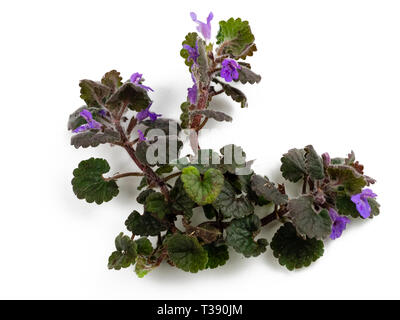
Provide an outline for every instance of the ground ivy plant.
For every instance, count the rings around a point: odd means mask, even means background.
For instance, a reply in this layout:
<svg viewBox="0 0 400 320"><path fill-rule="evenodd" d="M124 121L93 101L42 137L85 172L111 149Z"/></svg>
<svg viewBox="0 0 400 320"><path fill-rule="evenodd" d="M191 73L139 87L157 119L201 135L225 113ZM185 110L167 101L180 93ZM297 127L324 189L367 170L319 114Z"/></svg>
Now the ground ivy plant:
<svg viewBox="0 0 400 320"><path fill-rule="evenodd" d="M223 266L229 259L229 248L246 257L256 257L266 252L268 245L281 265L291 270L308 266L324 254L324 240L339 238L353 218L369 219L379 214L379 205L370 187L376 181L364 174L364 167L357 161L353 152L343 158L333 158L327 153L319 154L312 145L290 150L282 156L280 169L284 178L291 183L300 182L299 193L294 199L287 195L284 184L276 184L251 169L252 161L246 160L246 154L242 148L233 144L224 146L219 150L202 149L198 142L198 134L208 121L232 121L232 117L209 106L215 95L226 94L243 108L248 106L246 95L234 84L256 84L262 79L245 60L258 51L248 22L238 18L219 22L219 30L215 41L210 43L212 12L204 23L193 12L190 17L197 25L197 31L187 34L182 44L180 53L190 73L193 84L187 91L187 100L182 103L180 121L170 120L152 111L151 87L146 85L142 74L135 72L126 82L115 69L106 73L100 81L84 80L80 81L80 93L85 105L71 114L67 128L73 132L71 143L75 148L96 147L101 144L108 144L125 149L139 171L110 175L110 167L106 159L92 158L82 161L73 172L72 187L76 196L90 203L102 204L111 200L119 194L118 180L127 177L138 177L138 191L136 201L143 209L129 213L125 223L126 230L115 238L115 250L109 257L108 268L118 270L132 266L138 276L142 277L164 262L188 272L194 273ZM270 240L258 237L261 229L268 226L273 222L281 222L281 226ZM187 135L194 154L180 155L183 135Z"/></svg>

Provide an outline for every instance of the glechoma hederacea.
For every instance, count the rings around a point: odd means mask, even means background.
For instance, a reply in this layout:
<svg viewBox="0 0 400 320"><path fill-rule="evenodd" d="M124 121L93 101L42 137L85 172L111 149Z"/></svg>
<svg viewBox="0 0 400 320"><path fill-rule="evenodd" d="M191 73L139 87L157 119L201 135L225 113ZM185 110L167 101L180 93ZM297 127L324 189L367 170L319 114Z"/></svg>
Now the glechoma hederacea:
<svg viewBox="0 0 400 320"><path fill-rule="evenodd" d="M118 179L135 176L139 183L137 201L142 207L141 211L132 211L125 221L126 231L115 238L115 250L109 257L108 268L117 270L132 266L138 276L142 277L165 261L182 270L195 273L201 270L223 266L229 258L229 247L246 257L255 257L264 253L269 245L279 263L291 270L308 266L324 254L324 240L329 241L339 238L353 218L367 219L379 215L379 205L373 192L369 187L376 181L364 174L364 167L356 160L353 151L345 158L331 158L327 152L320 156L311 145L298 149L291 149L281 157L281 170L283 177L291 183L299 183L299 195L289 199L284 184L275 184L265 176L254 173L243 149L235 144L224 146L218 151L199 148L198 135L209 121L232 121L231 116L209 107L214 96L225 94L244 108L249 104L245 95L237 86L241 84L255 84L261 81L261 76L254 71L248 60L257 50L249 23L239 18L220 21L216 41L210 42L213 16L211 12L205 22L199 21L195 13L190 13L198 32L189 32L179 49L194 85L187 89L187 99L180 107L182 111L179 123L153 111L152 90L137 69L125 83L119 73L113 70L105 74L100 81L81 80L80 92L85 104L69 116L68 129L73 132L71 144L77 148L95 147L101 144L110 144L125 149L139 171L106 176L111 168L105 159L91 158L80 163L73 173L72 186L77 197L91 203L103 204L119 194ZM283 224L269 240L258 237L260 230L274 222ZM194 154L180 157L184 134L188 139ZM205 221L197 225L192 222L194 214L198 216L195 220Z"/></svg>

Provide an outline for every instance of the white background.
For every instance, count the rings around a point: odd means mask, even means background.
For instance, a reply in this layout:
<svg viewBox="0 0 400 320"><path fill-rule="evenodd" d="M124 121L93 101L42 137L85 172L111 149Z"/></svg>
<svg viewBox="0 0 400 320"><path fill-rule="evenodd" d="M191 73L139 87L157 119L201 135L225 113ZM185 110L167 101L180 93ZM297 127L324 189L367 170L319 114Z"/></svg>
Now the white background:
<svg viewBox="0 0 400 320"><path fill-rule="evenodd" d="M399 257L398 163L399 159L400 13L400 1L320 1L38 1L16 1L1 1L0 8L1 47L0 52L1 127L2 155L0 242L0 298L51 298L202 299L355 298L400 298ZM282 183L279 173L280 158L288 149L313 144L320 153L328 151L334 156L344 156L353 149L361 163L366 164L366 173L379 181L372 189L379 195L381 215L371 221L352 223L340 239L326 244L325 255L308 269L291 272L280 266L269 251L258 258L246 259L232 252L230 262L222 268L191 274L164 265L143 279L138 279L131 269L116 272L107 270L107 259L114 247L114 238L124 227L124 220L135 207L137 178L128 178L120 182L120 196L100 206L79 200L73 194L70 182L73 170L81 160L93 156L106 157L112 168L110 174L135 170L128 156L117 148L75 149L69 145L70 134L66 129L68 115L80 106L78 80L86 78L97 80L107 71L116 68L126 78L136 71L143 73L147 84L155 88L153 110L178 119L180 103L186 99L186 90L192 83L179 52L184 35L196 28L189 16L189 11L196 11L203 22L210 9L214 12L213 35L217 32L218 20L241 17L250 21L259 51L248 60L263 77L261 84L243 88L249 99L249 108L244 110L228 98L218 97L213 104L215 108L231 114L235 120L229 124L211 124L212 131L203 133L200 143L203 148L216 148L231 143L243 146L249 157L257 159L254 170ZM266 235L270 239L276 225Z"/></svg>

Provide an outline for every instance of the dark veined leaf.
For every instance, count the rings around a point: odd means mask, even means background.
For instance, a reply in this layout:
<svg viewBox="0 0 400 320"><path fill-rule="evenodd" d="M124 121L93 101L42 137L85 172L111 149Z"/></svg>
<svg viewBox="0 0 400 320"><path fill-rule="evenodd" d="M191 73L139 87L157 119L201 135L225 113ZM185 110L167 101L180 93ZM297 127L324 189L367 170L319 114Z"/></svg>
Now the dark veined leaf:
<svg viewBox="0 0 400 320"><path fill-rule="evenodd" d="M297 235L295 227L291 223L287 223L279 229L275 234L270 245L275 257L279 259L279 263L287 268L288 270L292 270L308 266L322 256L324 252L324 243L320 240L307 238L303 239Z"/></svg>
<svg viewBox="0 0 400 320"><path fill-rule="evenodd" d="M286 194L282 194L275 186L275 185L265 178L259 175L253 175L251 179L251 187L258 197L261 197L268 201L270 201L277 205L282 205L288 203L288 197Z"/></svg>
<svg viewBox="0 0 400 320"><path fill-rule="evenodd" d="M115 114L119 112L122 107L126 105L130 109L139 112L144 109L147 108L152 101L151 101L146 90L130 82L126 82L113 93L106 102L105 104L108 109Z"/></svg>
<svg viewBox="0 0 400 320"><path fill-rule="evenodd" d="M106 160L97 158L92 158L80 162L77 168L73 172L74 177L71 182L73 187L73 191L79 199L84 199L90 203L95 202L98 204L109 201L119 193L118 186L114 180L110 180L108 181L104 179L103 174L109 172L110 168L108 163Z"/></svg>
<svg viewBox="0 0 400 320"><path fill-rule="evenodd" d="M136 199L136 201L140 204L145 204L147 198L150 194L155 193L155 191L151 189L147 189L145 190L140 193Z"/></svg>
<svg viewBox="0 0 400 320"><path fill-rule="evenodd" d="M234 189L229 182L225 181L224 186L221 191L219 195L213 204L215 208L219 210L223 214L224 218L230 218L232 217L237 218L241 218L254 213L254 208L250 201L243 194L239 196L236 193Z"/></svg>
<svg viewBox="0 0 400 320"><path fill-rule="evenodd" d="M309 145L310 146L305 147L305 163L307 171L311 179L316 180L320 180L324 179L325 175L324 172L324 168L322 159L316 152L313 146Z"/></svg>
<svg viewBox="0 0 400 320"><path fill-rule="evenodd" d="M103 106L105 101L109 96L111 92L110 88L98 82L90 80L81 80L79 84L80 88L80 93L81 93L80 97L84 100L88 107L92 107L99 108Z"/></svg>
<svg viewBox="0 0 400 320"><path fill-rule="evenodd" d="M198 115L202 115L206 117L206 118L210 118L215 120L219 122L226 121L226 122L230 122L232 121L232 117L222 112L211 110L196 110L189 113L191 117Z"/></svg>
<svg viewBox="0 0 400 320"><path fill-rule="evenodd" d="M232 246L237 252L241 253L246 257L255 257L266 251L266 247L268 243L266 239L260 239L256 241L254 239L254 234L260 230L261 224L260 220L257 216L253 214L239 219L233 219L226 231L227 235L226 240L227 245Z"/></svg>
<svg viewBox="0 0 400 320"><path fill-rule="evenodd" d="M330 165L327 170L330 177L335 183L337 185L342 186L347 194L350 195L361 193L362 189L367 185L367 183L363 175L357 172L353 167L345 165Z"/></svg>
<svg viewBox="0 0 400 320"><path fill-rule="evenodd" d="M128 236L123 235L123 233L120 233L115 240L115 245L117 250L113 252L109 258L108 263L108 268L111 269L119 270L122 268L127 268L133 264L134 264L137 256L137 243L129 238Z"/></svg>
<svg viewBox="0 0 400 320"><path fill-rule="evenodd" d="M210 244L204 245L203 248L207 251L208 257L208 261L206 267L207 268L214 269L220 266L223 266L229 259L229 255L228 248L226 245L222 245L216 246L214 242Z"/></svg>
<svg viewBox="0 0 400 320"><path fill-rule="evenodd" d="M162 193L156 192L155 192L148 195L145 202L145 208L146 212L149 212L155 214L158 218L162 220L169 211L169 207Z"/></svg>
<svg viewBox="0 0 400 320"><path fill-rule="evenodd" d="M130 215L125 222L127 229L136 235L145 236L157 236L161 232L167 229L166 225L156 218L149 213L145 212L142 216L137 211L133 211Z"/></svg>
<svg viewBox="0 0 400 320"><path fill-rule="evenodd" d="M224 182L224 177L220 171L212 168L208 169L204 174L204 176L201 176L199 170L192 166L190 166L183 169L182 172L181 179L184 185L184 189L191 199L200 205L204 205L213 203L218 196L222 189Z"/></svg>
<svg viewBox="0 0 400 320"><path fill-rule="evenodd" d="M238 69L239 77L236 81L240 81L243 84L249 83L252 84L259 83L261 80L261 76L257 74L247 67L241 66L241 69Z"/></svg>
<svg viewBox="0 0 400 320"><path fill-rule="evenodd" d="M346 194L346 193L342 191L343 192L338 192L336 198L336 208L339 214L354 217L352 218L357 218L361 217L360 214L357 209L355 204L351 201L351 197Z"/></svg>
<svg viewBox="0 0 400 320"><path fill-rule="evenodd" d="M137 253L138 255L147 256L151 255L153 251L153 248L151 243L149 239L145 237L143 237L135 241L137 246Z"/></svg>
<svg viewBox="0 0 400 320"><path fill-rule="evenodd" d="M284 178L292 182L296 182L303 178L307 174L305 160L305 151L302 149L292 149L282 156L281 160L282 164L280 169Z"/></svg>
<svg viewBox="0 0 400 320"><path fill-rule="evenodd" d="M172 210L176 212L177 213L183 213L186 218L189 219L192 217L193 213L193 207L195 206L195 202L189 197L185 190L183 186L183 182L178 178L176 181L174 186L170 192L171 204Z"/></svg>
<svg viewBox="0 0 400 320"><path fill-rule="evenodd" d="M237 58L246 58L245 50L253 43L255 38L251 31L248 21L242 21L240 18L236 19L231 18L227 21L219 21L220 28L217 37L217 44L223 44L223 53L228 53ZM251 54L255 51L254 49L250 50Z"/></svg>
<svg viewBox="0 0 400 320"><path fill-rule="evenodd" d="M107 127L104 131L95 129L93 129L75 134L71 138L71 144L76 148L82 147L85 148L92 147L96 147L101 144L110 143L115 143L120 141L120 134L117 132Z"/></svg>
<svg viewBox="0 0 400 320"><path fill-rule="evenodd" d="M375 199L371 198L370 198L367 200L371 208L371 213L370 218L372 218L380 214L380 205Z"/></svg>
<svg viewBox="0 0 400 320"><path fill-rule="evenodd" d="M191 237L187 235L176 233L167 239L167 247L169 259L179 268L187 272L196 273L200 270L205 269L207 264L208 258L207 251L201 246L196 238Z"/></svg>
<svg viewBox="0 0 400 320"><path fill-rule="evenodd" d="M313 196L302 196L296 199L290 199L288 207L289 211L289 215L297 231L301 236L311 238L321 239L325 238L331 234L332 225L332 221L327 210L322 208L318 213L315 209L313 203Z"/></svg>
<svg viewBox="0 0 400 320"><path fill-rule="evenodd" d="M242 91L234 87L219 80L214 78L213 81L214 82L221 85L226 95L230 96L233 100L240 103L242 108L244 108L248 107L247 97L245 95Z"/></svg>
<svg viewBox="0 0 400 320"><path fill-rule="evenodd" d="M111 70L105 74L101 80L101 83L106 86L110 88L111 92L114 93L122 84L122 77L121 77L119 72L115 70Z"/></svg>

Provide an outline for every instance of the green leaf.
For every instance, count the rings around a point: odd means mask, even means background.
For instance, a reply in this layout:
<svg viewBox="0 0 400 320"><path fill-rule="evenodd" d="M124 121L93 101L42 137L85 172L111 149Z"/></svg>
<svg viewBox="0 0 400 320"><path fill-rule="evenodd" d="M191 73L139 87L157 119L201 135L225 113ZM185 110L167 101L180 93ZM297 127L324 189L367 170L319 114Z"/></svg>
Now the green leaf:
<svg viewBox="0 0 400 320"><path fill-rule="evenodd" d="M308 145L310 146L305 147L305 163L307 171L311 179L316 180L321 180L325 178L324 169L322 158L318 155L312 145Z"/></svg>
<svg viewBox="0 0 400 320"><path fill-rule="evenodd" d="M137 211L133 211L131 215L129 216L125 222L127 229L136 235L145 236L157 236L161 232L167 229L166 225L162 223L156 218L149 213L145 212L142 216Z"/></svg>
<svg viewBox="0 0 400 320"><path fill-rule="evenodd" d="M336 207L339 214L354 217L352 218L357 218L361 217L360 214L357 209L355 204L351 201L351 197L349 196L344 192L338 192L336 198Z"/></svg>
<svg viewBox="0 0 400 320"><path fill-rule="evenodd" d="M248 21L242 21L240 18L236 19L231 18L227 21L219 21L220 29L217 36L217 44L224 44L224 48L223 53L227 53L232 55L234 57L241 57L245 54L243 53L247 48L247 47L253 43L255 39L251 31Z"/></svg>
<svg viewBox="0 0 400 320"><path fill-rule="evenodd" d="M244 93L240 90L234 87L219 80L214 78L213 81L214 82L221 85L226 95L230 96L233 100L240 103L242 108L244 108L248 107L247 98Z"/></svg>
<svg viewBox="0 0 400 320"><path fill-rule="evenodd" d="M131 265L134 264L137 256L137 244L127 236L123 235L123 233L120 233L115 240L115 244L117 251L114 251L109 258L108 264L108 268L111 269L119 270L122 268L127 268Z"/></svg>
<svg viewBox="0 0 400 320"><path fill-rule="evenodd" d="M240 219L233 219L226 231L227 235L226 239L226 243L234 248L237 252L241 253L246 257L255 257L266 251L266 247L268 243L266 239L260 239L256 242L254 239L254 234L258 232L261 226L260 220L257 216L253 214Z"/></svg>
<svg viewBox="0 0 400 320"><path fill-rule="evenodd" d="M198 34L194 32L187 34L184 41L182 42L182 46L187 45L188 45L193 48L195 48L197 39L198 39ZM181 57L185 59L185 63L190 69L193 63L193 60L188 61L189 54L187 50L182 48L180 51L180 53Z"/></svg>
<svg viewBox="0 0 400 320"><path fill-rule="evenodd" d="M138 255L147 256L151 255L153 251L153 248L151 243L148 238L144 237L141 238L135 241L137 246L137 253Z"/></svg>
<svg viewBox="0 0 400 320"><path fill-rule="evenodd" d="M184 185L184 189L191 199L200 205L204 205L213 203L218 196L221 191L224 184L224 178L221 172L215 169L211 168L206 171L202 177L198 169L192 166L183 169L182 172L181 179Z"/></svg>
<svg viewBox="0 0 400 320"><path fill-rule="evenodd" d="M113 93L106 102L106 107L115 114L119 112L125 104L129 109L139 112L144 109L147 108L152 101L151 101L146 90L130 82L126 82Z"/></svg>
<svg viewBox="0 0 400 320"><path fill-rule="evenodd" d="M226 245L222 245L216 246L214 242L210 244L204 245L203 248L207 251L208 257L208 261L206 267L207 268L214 269L220 266L223 266L229 259L229 255L228 248Z"/></svg>
<svg viewBox="0 0 400 320"><path fill-rule="evenodd" d="M188 102L183 102L180 107L182 112L181 113L180 117L181 125L182 128L187 129L189 126L189 108L191 104Z"/></svg>
<svg viewBox="0 0 400 320"><path fill-rule="evenodd" d="M305 151L302 149L292 149L282 156L281 160L282 164L280 169L284 178L292 182L296 182L303 178L307 174L305 160Z"/></svg>
<svg viewBox="0 0 400 320"><path fill-rule="evenodd" d="M110 166L106 160L97 158L92 158L80 162L78 166L73 172L74 177L71 182L73 187L73 191L79 199L84 199L90 203L95 202L98 204L109 201L119 193L118 186L114 180L106 181L102 175L110 171Z"/></svg>
<svg viewBox="0 0 400 320"><path fill-rule="evenodd" d="M84 100L88 107L92 107L99 108L103 106L106 99L111 93L110 88L98 82L90 80L81 80L79 84L80 88L80 93L81 93L80 97Z"/></svg>
<svg viewBox="0 0 400 320"><path fill-rule="evenodd" d="M71 137L71 144L76 148L82 147L85 148L92 147L96 147L101 144L120 142L120 134L112 129L106 128L104 131L93 129L76 134Z"/></svg>
<svg viewBox="0 0 400 320"><path fill-rule="evenodd" d="M101 81L102 84L110 88L111 92L114 93L122 84L122 77L121 77L119 72L115 70L111 70L104 75Z"/></svg>
<svg viewBox="0 0 400 320"><path fill-rule="evenodd" d="M312 262L314 262L324 254L324 245L321 240L313 239L303 239L297 235L296 230L292 224L287 223L277 231L274 236L271 243L271 248L275 257L279 259L279 263L284 266L289 270L293 270L296 268L308 267Z"/></svg>
<svg viewBox="0 0 400 320"><path fill-rule="evenodd" d="M148 196L153 193L155 193L155 191L151 189L147 189L143 191L137 196L136 201L140 204L144 205Z"/></svg>
<svg viewBox="0 0 400 320"><path fill-rule="evenodd" d="M192 217L193 213L193 207L195 206L195 202L189 197L184 188L181 179L177 179L174 186L170 192L170 196L172 205L171 206L174 211L178 213L183 213L186 218L189 219Z"/></svg>
<svg viewBox="0 0 400 320"><path fill-rule="evenodd" d="M327 210L322 208L318 213L315 209L313 203L313 196L302 196L298 198L290 200L288 207L289 211L289 215L297 231L301 236L310 238L323 239L331 234L332 221Z"/></svg>
<svg viewBox="0 0 400 320"><path fill-rule="evenodd" d="M207 252L199 243L197 239L186 235L176 233L169 238L168 237L167 244L168 254L171 261L179 268L187 272L196 273L200 270L205 269L207 264L208 259Z"/></svg>
<svg viewBox="0 0 400 320"><path fill-rule="evenodd" d="M216 209L211 205L204 205L206 206L202 206L204 214L206 217L206 218L210 220L215 218L218 213Z"/></svg>
<svg viewBox="0 0 400 320"><path fill-rule="evenodd" d="M243 84L249 83L252 84L259 83L261 80L261 76L255 73L250 69L246 67L242 66L241 65L241 69L238 69L239 77L236 81L240 81Z"/></svg>
<svg viewBox="0 0 400 320"><path fill-rule="evenodd" d="M380 205L375 199L371 198L370 198L367 200L371 208L371 213L370 218L372 218L380 214Z"/></svg>
<svg viewBox="0 0 400 320"><path fill-rule="evenodd" d="M230 218L232 217L237 218L241 218L254 213L254 208L250 201L243 195L237 196L236 192L229 182L225 181L224 186L221 192L213 204L217 210L218 209L223 214L224 218Z"/></svg>
<svg viewBox="0 0 400 320"><path fill-rule="evenodd" d="M251 179L251 187L258 197L261 197L268 201L270 201L277 205L282 205L288 203L288 197L286 194L282 194L275 186L275 185L265 178L259 175L253 175Z"/></svg>
<svg viewBox="0 0 400 320"><path fill-rule="evenodd" d="M156 214L159 219L163 219L168 212L169 214L169 208L168 204L165 200L164 195L158 192L156 192L148 195L146 199L145 206L145 210L148 212Z"/></svg>
<svg viewBox="0 0 400 320"><path fill-rule="evenodd" d="M136 258L135 272L139 278L142 278L155 268L154 267L154 266L150 264L147 263L147 259L143 257L140 256Z"/></svg>
<svg viewBox="0 0 400 320"><path fill-rule="evenodd" d="M155 171L158 175L162 175L167 173L171 173L173 171L174 167L172 165L166 164L161 166Z"/></svg>
<svg viewBox="0 0 400 320"><path fill-rule="evenodd" d="M353 167L345 165L332 165L327 169L330 177L335 183L333 184L342 186L348 195L352 195L356 194L361 193L362 189L367 185L367 183L363 175L357 172Z"/></svg>
<svg viewBox="0 0 400 320"><path fill-rule="evenodd" d="M183 219L182 222L186 230L186 233L191 235L200 239L206 244L214 242L218 240L219 239L221 235L221 231L216 227L214 223L206 222L203 223L197 226L193 226L189 224L189 222L185 219Z"/></svg>
<svg viewBox="0 0 400 320"><path fill-rule="evenodd" d="M210 118L215 120L219 122L226 121L226 122L230 122L232 121L232 117L222 112L211 110L194 110L196 111L192 111L189 113L191 117L198 115L202 115L206 117L206 118Z"/></svg>

